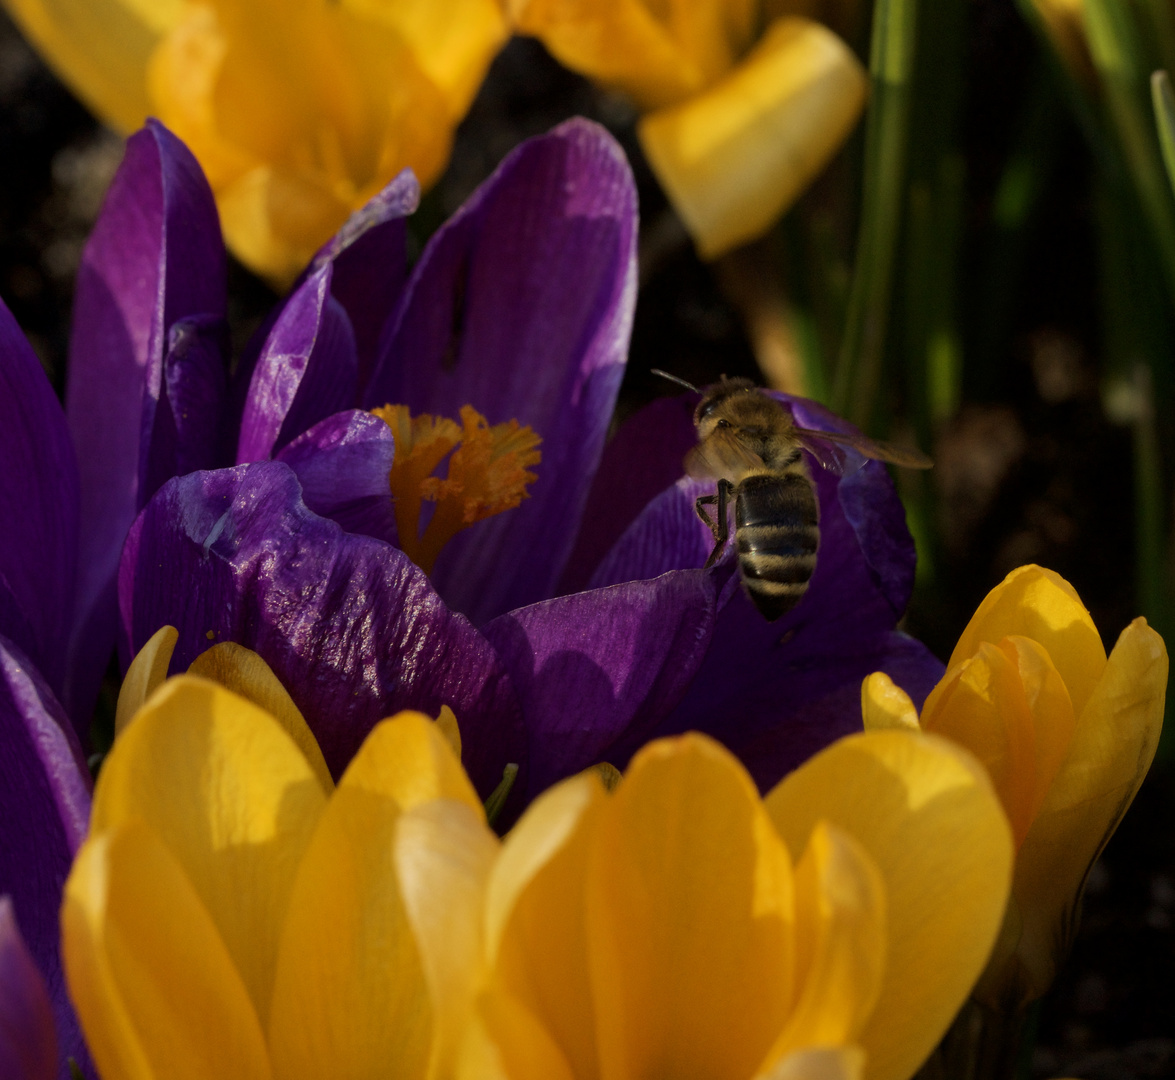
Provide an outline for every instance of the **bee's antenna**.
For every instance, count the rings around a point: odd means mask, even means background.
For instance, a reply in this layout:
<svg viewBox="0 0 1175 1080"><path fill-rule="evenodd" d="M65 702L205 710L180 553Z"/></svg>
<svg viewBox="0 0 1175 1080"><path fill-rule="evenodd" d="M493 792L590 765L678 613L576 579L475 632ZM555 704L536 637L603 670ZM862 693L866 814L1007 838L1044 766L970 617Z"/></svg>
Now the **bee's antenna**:
<svg viewBox="0 0 1175 1080"><path fill-rule="evenodd" d="M695 393L699 393L698 388L692 384L678 377L660 369L650 369L652 374L662 377L670 381L678 384Z"/></svg>

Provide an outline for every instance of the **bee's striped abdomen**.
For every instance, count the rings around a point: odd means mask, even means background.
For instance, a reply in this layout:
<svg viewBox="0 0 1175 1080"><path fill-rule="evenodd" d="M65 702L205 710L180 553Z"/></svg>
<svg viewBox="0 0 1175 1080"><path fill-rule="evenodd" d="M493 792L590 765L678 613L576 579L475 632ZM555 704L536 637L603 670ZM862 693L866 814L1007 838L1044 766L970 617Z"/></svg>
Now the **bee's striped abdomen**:
<svg viewBox="0 0 1175 1080"><path fill-rule="evenodd" d="M782 472L760 473L745 477L738 485L735 510L736 540L743 585L760 612L770 621L777 619L795 606L804 595L816 564L816 555L819 542L818 505L812 483L802 466Z"/></svg>

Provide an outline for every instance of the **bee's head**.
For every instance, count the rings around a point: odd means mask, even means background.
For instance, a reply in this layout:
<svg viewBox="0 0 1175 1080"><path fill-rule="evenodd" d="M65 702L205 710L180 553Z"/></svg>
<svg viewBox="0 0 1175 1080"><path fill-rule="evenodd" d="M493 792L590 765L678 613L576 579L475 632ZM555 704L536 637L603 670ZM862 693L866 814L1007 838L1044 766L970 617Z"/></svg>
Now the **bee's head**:
<svg viewBox="0 0 1175 1080"><path fill-rule="evenodd" d="M708 433L718 421L730 422L729 414L744 398L757 395L758 391L753 382L744 378L728 378L724 376L719 382L707 388L695 410L693 420L700 434L704 427Z"/></svg>

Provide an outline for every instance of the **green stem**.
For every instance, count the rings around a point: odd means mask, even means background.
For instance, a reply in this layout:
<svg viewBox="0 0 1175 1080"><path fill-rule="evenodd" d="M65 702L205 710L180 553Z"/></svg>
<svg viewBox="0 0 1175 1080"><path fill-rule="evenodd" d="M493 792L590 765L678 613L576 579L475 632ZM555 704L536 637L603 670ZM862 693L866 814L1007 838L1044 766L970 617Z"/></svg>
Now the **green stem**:
<svg viewBox="0 0 1175 1080"><path fill-rule="evenodd" d="M1175 14L1169 0L1142 0L1142 9L1149 22L1151 33L1147 36L1151 38L1155 46L1152 60L1152 64L1157 62L1169 70L1175 70Z"/></svg>
<svg viewBox="0 0 1175 1080"><path fill-rule="evenodd" d="M877 0L874 8L871 59L872 95L867 116L864 187L861 222L848 311L832 395L834 408L864 428L869 425L880 384L903 200L908 132L909 93L914 54L918 8L917 0Z"/></svg>
<svg viewBox="0 0 1175 1080"><path fill-rule="evenodd" d="M1152 98L1163 161L1171 187L1175 192L1175 95L1172 91L1170 79L1167 71L1155 71L1152 76L1151 82Z"/></svg>
<svg viewBox="0 0 1175 1080"><path fill-rule="evenodd" d="M1154 133L1153 116L1148 83L1151 73L1137 26L1132 17L1132 8L1118 0L1085 0L1084 8L1089 45L1105 91L1109 112L1165 273L1169 291L1175 298L1175 204L1162 166Z"/></svg>

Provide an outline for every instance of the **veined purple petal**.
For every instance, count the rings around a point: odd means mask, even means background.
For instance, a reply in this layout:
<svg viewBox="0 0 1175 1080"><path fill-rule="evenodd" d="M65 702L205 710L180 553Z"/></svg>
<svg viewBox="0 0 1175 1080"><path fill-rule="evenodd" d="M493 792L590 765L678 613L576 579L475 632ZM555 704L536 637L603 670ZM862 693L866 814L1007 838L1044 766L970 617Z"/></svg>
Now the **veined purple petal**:
<svg viewBox="0 0 1175 1080"><path fill-rule="evenodd" d="M228 372L226 362L229 350L227 323L219 317L204 315L177 320L168 332L168 348L163 360L162 389L156 409L145 490L150 495L172 476L219 466L220 429L225 405Z"/></svg>
<svg viewBox="0 0 1175 1080"><path fill-rule="evenodd" d="M0 1075L7 1080L51 1080L57 1075L58 1057L52 1011L46 986L20 934L9 896L0 896Z"/></svg>
<svg viewBox="0 0 1175 1080"><path fill-rule="evenodd" d="M560 593L584 589L604 557L648 504L681 476L684 455L697 441L692 416L698 395L655 399L624 422L604 449L599 468L594 476L576 543L559 586ZM627 578L616 578L613 573L604 574L609 583Z"/></svg>
<svg viewBox="0 0 1175 1080"><path fill-rule="evenodd" d="M869 568L874 584L897 619L904 613L913 590L916 567L916 551L907 527L904 509L892 485L879 482L882 477L888 478L887 470L878 462L870 462L859 471L843 479L838 487L839 500L847 521L854 533L861 553Z"/></svg>
<svg viewBox="0 0 1175 1080"><path fill-rule="evenodd" d="M43 680L25 656L5 639L0 638L0 821L0 893L10 895L31 954L47 986L62 1054L60 1074L65 1076L66 1055L86 1062L84 1046L66 991L59 950L60 935L58 917L64 882L88 825L90 806L90 778L70 722Z"/></svg>
<svg viewBox="0 0 1175 1080"><path fill-rule="evenodd" d="M352 535L306 509L295 474L282 462L267 462L176 478L164 486L135 522L124 551L119 580L123 657L138 649L164 623L180 630L171 670L181 671L214 642L232 640L257 651L271 666L305 716L334 775L339 775L375 722L405 707L436 715L443 703L453 708L462 732L464 765L483 795L497 784L507 761L525 765L525 740L517 702L509 677L490 644L462 616L449 612L424 575L402 552L370 537Z"/></svg>
<svg viewBox="0 0 1175 1080"><path fill-rule="evenodd" d="M62 409L41 366L6 306L0 301L0 463L0 519L5 523L0 538L0 633L18 644L41 668L47 680L60 693L65 673L64 662L72 615L78 540L78 479L76 458Z"/></svg>
<svg viewBox="0 0 1175 1080"><path fill-rule="evenodd" d="M905 521L905 511L884 466L877 462L866 463L862 460L856 463L853 471L843 479L838 489L840 505L857 538L860 549L878 588L898 618L904 613L913 589L916 564L916 552ZM814 401L775 395L789 402L796 424L806 428L860 434L854 426ZM812 465L813 472L828 475L825 470Z"/></svg>
<svg viewBox="0 0 1175 1080"><path fill-rule="evenodd" d="M623 533L599 565L591 579L591 587L596 588L639 579L654 577L671 570L702 568L715 544L712 533L696 514L695 505L698 498L713 491L715 483L683 477L652 499Z"/></svg>
<svg viewBox="0 0 1175 1080"><path fill-rule="evenodd" d="M331 265L331 295L344 307L355 335L360 386L366 384L375 361L381 331L395 308L407 275L405 216L414 212L419 202L419 184L410 170L404 170L362 208L354 213L334 237L323 246L299 278L285 300L275 306L244 347L231 381L226 427L233 433L228 458L235 461L238 432L255 369L264 345L287 304L296 296L307 278ZM344 407L356 404L349 400Z"/></svg>
<svg viewBox="0 0 1175 1080"><path fill-rule="evenodd" d="M81 494L78 602L65 703L77 723L88 723L93 700L113 644L116 619L114 579L125 534L146 497L146 479L168 331L178 320L197 315L225 317L226 259L213 197L200 168L186 147L158 122L153 121L132 137L82 258L75 296L66 410L79 459Z"/></svg>
<svg viewBox="0 0 1175 1080"><path fill-rule="evenodd" d="M479 523L454 539L442 553L432 576L445 600L480 624L507 610L551 596L574 543L591 478L596 471L625 361L635 298L636 196L631 173L620 147L599 126L577 119L520 146L432 239L412 274L388 329L363 405L406 404L414 411L456 418L462 405L471 404L493 424L516 419L543 437L538 479L520 508Z"/></svg>
<svg viewBox="0 0 1175 1080"><path fill-rule="evenodd" d="M312 512L335 521L346 531L371 536L396 545L398 536L389 480L394 451L392 432L386 423L368 412L352 410L329 417L295 439L276 455L276 459L290 466L301 484L303 501Z"/></svg>
<svg viewBox="0 0 1175 1080"><path fill-rule="evenodd" d="M305 279L286 303L266 341L254 369L242 417L237 453L238 463L266 460L292 439L326 417L353 404L356 393L357 365L354 334L345 310L330 294L333 269L329 262Z"/></svg>
<svg viewBox="0 0 1175 1080"><path fill-rule="evenodd" d="M842 478L817 467L811 469L821 508L821 538L816 567L806 595L794 609L776 622L766 621L738 586L737 572L723 590L711 648L684 700L655 732L659 735L694 729L709 732L734 750L755 745L763 732L789 730L783 720L799 716L794 750L781 744L774 749L772 761L798 764L816 748L861 725L860 680L874 670L883 670L894 647L905 657L915 656L921 666L909 670L937 672L924 688L914 683L907 692L924 694L941 673L941 665L919 644L892 632L901 612L893 603L909 594L902 572L881 575L877 569L905 565L894 553L908 550L912 569L913 547L893 484L883 466L872 461L858 472ZM743 758L758 780L775 768ZM734 571L737 563L730 549L715 571ZM856 513L860 506L870 507L866 529L864 516L851 521L845 503ZM805 712L808 705L822 702L823 711Z"/></svg>
<svg viewBox="0 0 1175 1080"><path fill-rule="evenodd" d="M401 293L407 276L405 217L416 211L420 196L419 183L411 170L405 169L363 207L352 215L339 231L317 254L311 264L310 273L329 263L335 268L330 291L347 312L354 330L357 350L359 386L366 385L374 366L381 332Z"/></svg>
<svg viewBox="0 0 1175 1080"><path fill-rule="evenodd" d="M554 782L607 758L609 748L619 740L637 741L679 701L706 653L714 624L715 592L711 576L697 570L672 572L650 581L637 581L554 599L510 612L487 624L483 631L508 668L521 701L528 731L531 772L529 795L533 797Z"/></svg>

